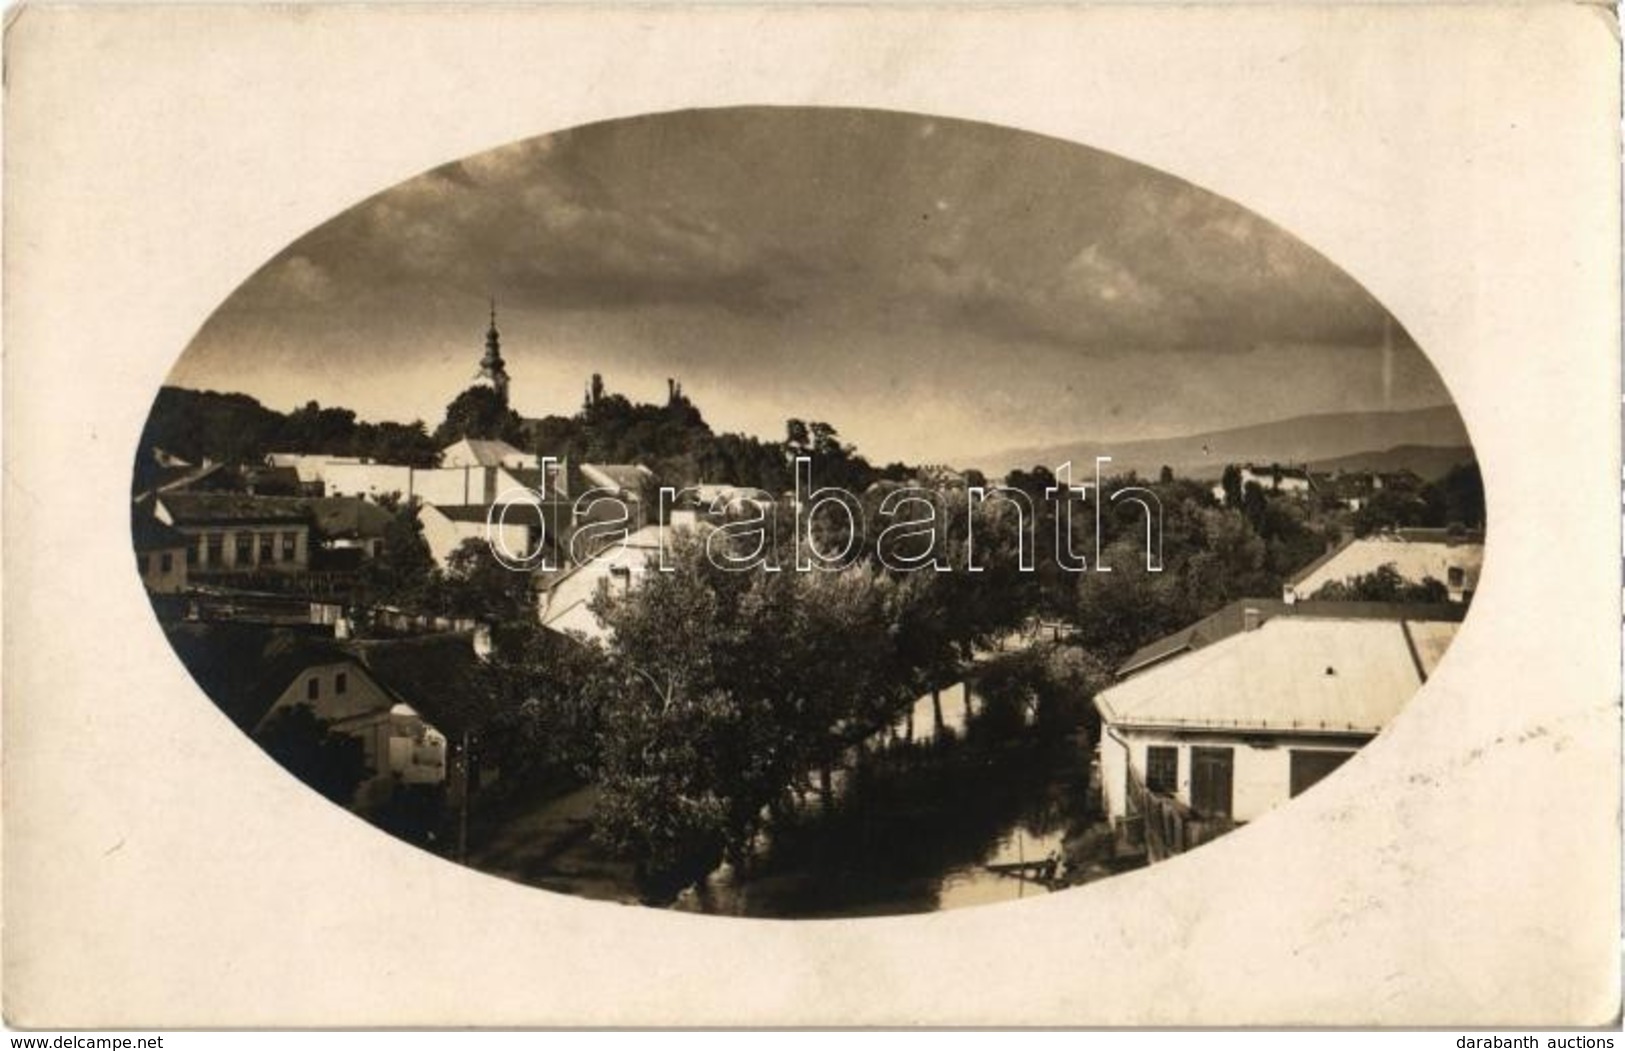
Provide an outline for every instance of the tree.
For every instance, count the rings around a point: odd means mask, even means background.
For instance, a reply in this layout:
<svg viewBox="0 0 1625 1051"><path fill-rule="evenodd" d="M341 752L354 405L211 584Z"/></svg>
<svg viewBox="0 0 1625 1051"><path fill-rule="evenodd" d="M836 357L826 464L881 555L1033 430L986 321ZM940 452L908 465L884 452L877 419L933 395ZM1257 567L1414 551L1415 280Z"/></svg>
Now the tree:
<svg viewBox="0 0 1625 1051"><path fill-rule="evenodd" d="M523 420L509 408L507 398L493 387L476 385L463 391L447 406L445 418L435 432L434 441L438 446L443 447L465 438L476 439L498 439L517 444L524 441Z"/></svg>
<svg viewBox="0 0 1625 1051"><path fill-rule="evenodd" d="M1224 495L1225 505L1232 508L1239 507L1243 496L1242 487L1242 481L1240 469L1235 464L1229 464L1224 468L1221 479L1221 485Z"/></svg>
<svg viewBox="0 0 1625 1051"><path fill-rule="evenodd" d="M413 502L393 506L391 521L384 527L380 552L377 557L364 564L361 580L361 590L370 600L378 602L414 604L425 598L437 575L435 563L424 537L417 504Z"/></svg>
<svg viewBox="0 0 1625 1051"><path fill-rule="evenodd" d="M817 774L825 800L830 797L829 771L847 746L867 738L894 718L904 695L898 684L889 619L891 582L872 568L856 567L840 572L737 573L713 565L702 541L686 537L669 552L671 572L650 572L641 587L622 597L595 600L594 610L613 631L606 653L612 687L602 713L598 837L634 861L649 887L666 894L701 877L724 857L745 877L767 814L784 813L794 788L810 774Z"/></svg>
<svg viewBox="0 0 1625 1051"><path fill-rule="evenodd" d="M529 572L509 568L498 560L488 541L477 537L464 539L450 554L436 596L437 611L453 616L477 618L489 624L534 619L534 600Z"/></svg>
<svg viewBox="0 0 1625 1051"><path fill-rule="evenodd" d="M1456 465L1436 484L1443 498L1444 510L1444 524L1458 524L1467 528L1481 528L1485 523L1485 497L1482 477L1479 466L1475 463Z"/></svg>
<svg viewBox="0 0 1625 1051"><path fill-rule="evenodd" d="M1385 563L1372 572L1325 584L1311 597L1316 600L1329 601L1359 601L1405 603L1429 603L1442 604L1449 600L1448 587L1433 577L1426 577L1420 582L1407 581L1399 572L1394 563Z"/></svg>
<svg viewBox="0 0 1625 1051"><path fill-rule="evenodd" d="M268 754L297 778L333 802L348 807L362 783L369 775L361 740L346 733L332 731L327 723L319 719L310 705L298 704L274 713L255 737Z"/></svg>

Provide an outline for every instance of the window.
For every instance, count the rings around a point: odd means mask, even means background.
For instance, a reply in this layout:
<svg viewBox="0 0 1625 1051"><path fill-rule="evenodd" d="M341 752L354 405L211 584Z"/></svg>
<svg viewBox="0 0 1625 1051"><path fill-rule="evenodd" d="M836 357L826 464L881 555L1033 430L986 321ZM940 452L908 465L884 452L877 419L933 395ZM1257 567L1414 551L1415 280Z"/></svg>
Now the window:
<svg viewBox="0 0 1625 1051"><path fill-rule="evenodd" d="M147 575L150 571L150 554L143 553L138 556L139 559L140 571L143 576Z"/></svg>
<svg viewBox="0 0 1625 1051"><path fill-rule="evenodd" d="M1295 797L1308 789L1337 769L1352 756L1352 752L1292 749L1290 753L1290 796Z"/></svg>
<svg viewBox="0 0 1625 1051"><path fill-rule="evenodd" d="M1231 817L1233 803L1234 749L1230 747L1191 747L1191 806L1205 817Z"/></svg>
<svg viewBox="0 0 1625 1051"><path fill-rule="evenodd" d="M200 559L200 554L201 538L191 538L186 551L186 561L189 567L197 565Z"/></svg>
<svg viewBox="0 0 1625 1051"><path fill-rule="evenodd" d="M296 560L297 542L297 532L283 532L281 536L281 557L283 562L292 562Z"/></svg>
<svg viewBox="0 0 1625 1051"><path fill-rule="evenodd" d="M1178 779L1178 748L1171 746L1151 746L1147 748L1146 771L1146 787L1153 793L1170 796L1176 794Z"/></svg>
<svg viewBox="0 0 1625 1051"><path fill-rule="evenodd" d="M237 532L234 537L235 559L235 565L251 565L253 560L253 534L246 532Z"/></svg>
<svg viewBox="0 0 1625 1051"><path fill-rule="evenodd" d="M258 551L260 564L274 562L274 549L275 533L264 533L258 535Z"/></svg>
<svg viewBox="0 0 1625 1051"><path fill-rule="evenodd" d="M1451 588L1459 588L1463 586L1465 577L1464 570L1460 567L1452 566L1448 568L1448 583Z"/></svg>
<svg viewBox="0 0 1625 1051"><path fill-rule="evenodd" d="M347 672L338 672L335 677L335 693L341 695L347 693Z"/></svg>
<svg viewBox="0 0 1625 1051"><path fill-rule="evenodd" d="M209 566L218 566L223 564L224 535L220 533L211 533L206 535L206 553L205 564Z"/></svg>
<svg viewBox="0 0 1625 1051"><path fill-rule="evenodd" d="M320 695L320 683L318 677L312 677L307 680L306 688L307 700L315 701L319 699Z"/></svg>
<svg viewBox="0 0 1625 1051"><path fill-rule="evenodd" d="M173 569L173 555L169 552L162 552L160 558L160 570L164 573L170 573Z"/></svg>

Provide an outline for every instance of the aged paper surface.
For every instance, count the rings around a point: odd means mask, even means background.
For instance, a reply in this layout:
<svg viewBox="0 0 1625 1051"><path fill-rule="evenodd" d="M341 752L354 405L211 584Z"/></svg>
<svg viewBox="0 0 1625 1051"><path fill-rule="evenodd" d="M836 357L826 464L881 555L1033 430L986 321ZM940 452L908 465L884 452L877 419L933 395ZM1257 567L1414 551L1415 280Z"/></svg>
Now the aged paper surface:
<svg viewBox="0 0 1625 1051"><path fill-rule="evenodd" d="M5 396L5 1013L14 1026L829 1025L1549 1025L1610 1023L1619 1007L1618 40L1610 11L1589 5L1184 7L1086 8L21 8L6 31ZM1485 474L1492 534L1480 595L1450 658L1388 732L1315 795L1184 858L1075 891L1007 906L916 917L805 923L724 920L589 903L466 872L379 835L284 776L206 702L161 639L130 566L125 497L135 441L154 390L203 319L245 277L293 238L366 196L437 164L527 136L617 115L741 103L864 106L982 120L1096 146L1179 175L1276 221L1352 274L1403 322L1436 364L1465 418Z"/></svg>

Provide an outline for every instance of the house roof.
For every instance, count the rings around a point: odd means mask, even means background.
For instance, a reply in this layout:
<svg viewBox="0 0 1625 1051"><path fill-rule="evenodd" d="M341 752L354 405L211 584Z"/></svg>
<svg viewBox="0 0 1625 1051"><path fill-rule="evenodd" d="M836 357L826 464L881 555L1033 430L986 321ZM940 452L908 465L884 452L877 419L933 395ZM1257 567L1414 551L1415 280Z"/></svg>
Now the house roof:
<svg viewBox="0 0 1625 1051"><path fill-rule="evenodd" d="M1118 667L1117 675L1121 678L1138 673L1180 654L1201 649L1245 630L1246 610L1258 610L1260 624L1281 616L1303 619L1377 620L1421 620L1458 623L1466 613L1464 607L1452 604L1419 604L1343 601L1298 601L1290 604L1281 599L1249 598L1235 601L1189 626L1141 647Z"/></svg>
<svg viewBox="0 0 1625 1051"><path fill-rule="evenodd" d="M658 557L662 534L660 526L646 526L609 545L588 560L555 578L547 589L548 599L547 612L543 619L544 626L559 632L578 632L591 636L603 634L604 628L587 606L597 594L600 586L618 570L631 574L646 570L650 560Z"/></svg>
<svg viewBox="0 0 1625 1051"><path fill-rule="evenodd" d="M1466 588L1474 587L1482 567L1483 543L1453 542L1431 538L1410 540L1398 535L1385 534L1350 541L1327 557L1316 561L1290 577L1286 584L1304 596L1310 596L1327 584L1369 574L1390 563L1404 580L1418 583L1429 577L1447 584L1450 569L1462 569Z"/></svg>
<svg viewBox="0 0 1625 1051"><path fill-rule="evenodd" d="M1415 655L1407 621L1283 616L1131 677L1097 695L1095 704L1106 721L1116 726L1171 729L1375 734L1388 723L1425 680L1426 664ZM1455 623L1430 623L1423 633L1435 661L1454 635Z"/></svg>
<svg viewBox="0 0 1625 1051"><path fill-rule="evenodd" d="M157 502L169 515L175 525L191 525L239 523L309 523L311 516L309 502L300 498L250 495L230 492L166 492L158 495Z"/></svg>
<svg viewBox="0 0 1625 1051"><path fill-rule="evenodd" d="M473 632L456 632L383 640L355 640L345 647L387 692L414 709L423 719L448 736L476 730L490 721L496 710L496 701L484 688L483 665L473 648Z"/></svg>
<svg viewBox="0 0 1625 1051"><path fill-rule="evenodd" d="M653 476L651 471L639 464L581 464L581 473L599 485L617 488L635 493Z"/></svg>
<svg viewBox="0 0 1625 1051"><path fill-rule="evenodd" d="M550 496L547 485L549 472L541 468L505 467L504 472L518 484L536 493L546 496ZM564 483L564 473L561 469L555 477L553 488L556 492Z"/></svg>
<svg viewBox="0 0 1625 1051"><path fill-rule="evenodd" d="M240 623L183 622L167 629L169 641L182 662L208 697L243 731L252 731L294 679L311 667L356 661L326 636L305 630Z"/></svg>
<svg viewBox="0 0 1625 1051"><path fill-rule="evenodd" d="M381 538L393 518L389 511L377 504L359 497L313 497L306 501L312 511L316 528L326 537L363 538Z"/></svg>
<svg viewBox="0 0 1625 1051"><path fill-rule="evenodd" d="M1284 465L1277 465L1253 463L1242 464L1242 471L1251 473L1254 477L1264 477L1273 478L1278 474L1281 479L1294 479L1313 483L1314 480L1307 469L1300 467L1291 467Z"/></svg>
<svg viewBox="0 0 1625 1051"><path fill-rule="evenodd" d="M1398 540L1413 543L1441 543L1449 545L1472 544L1484 544L1484 534L1482 530L1453 531L1447 527L1405 527L1392 530L1389 535Z"/></svg>
<svg viewBox="0 0 1625 1051"><path fill-rule="evenodd" d="M184 534L153 517L149 510L133 504L131 522L134 547L137 552L147 552L188 548L193 541Z"/></svg>
<svg viewBox="0 0 1625 1051"><path fill-rule="evenodd" d="M482 467L501 466L516 459L530 459L529 455L502 440L465 438L447 447L443 452L448 459L452 458L453 451L465 446L469 458Z"/></svg>
<svg viewBox="0 0 1625 1051"><path fill-rule="evenodd" d="M562 500L549 500L539 504L526 501L517 501L506 504L507 512L497 512L497 519L511 526L534 525L539 521L544 522L550 531L556 530L561 522L568 524L573 504ZM495 505L487 504L428 504L425 508L432 508L454 522L485 524Z"/></svg>

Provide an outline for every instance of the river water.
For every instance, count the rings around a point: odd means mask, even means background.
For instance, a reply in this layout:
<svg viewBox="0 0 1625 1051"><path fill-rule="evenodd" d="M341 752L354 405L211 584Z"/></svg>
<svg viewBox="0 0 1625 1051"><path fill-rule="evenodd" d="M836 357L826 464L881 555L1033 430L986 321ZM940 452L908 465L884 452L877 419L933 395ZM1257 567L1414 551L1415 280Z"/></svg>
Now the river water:
<svg viewBox="0 0 1625 1051"><path fill-rule="evenodd" d="M1014 900L1050 892L1041 882L988 868L1058 858L1068 831L1077 831L1091 818L1088 794L1089 748L1083 733L1039 729L1028 713L988 712L973 687L959 684L940 693L944 728L937 730L931 696L921 697L914 709L911 741L906 719L861 752L839 780L836 805L827 812L811 799L793 828L777 830L765 844L748 880L738 880L726 865L673 904L680 910L729 915L786 918L861 916L942 910Z"/></svg>

